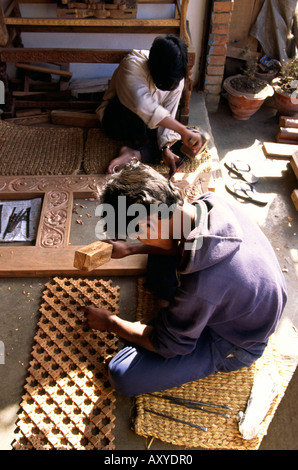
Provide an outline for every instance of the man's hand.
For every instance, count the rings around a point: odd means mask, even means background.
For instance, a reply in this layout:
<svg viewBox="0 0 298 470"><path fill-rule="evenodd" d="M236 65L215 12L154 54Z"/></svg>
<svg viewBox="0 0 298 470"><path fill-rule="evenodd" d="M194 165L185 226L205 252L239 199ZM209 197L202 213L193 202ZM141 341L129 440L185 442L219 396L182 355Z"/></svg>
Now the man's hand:
<svg viewBox="0 0 298 470"><path fill-rule="evenodd" d="M200 133L196 131L196 132L192 131L191 129L185 128L185 130L181 135L182 140L184 145L190 149L194 154L196 154L202 146L203 142L203 141L202 137Z"/></svg>
<svg viewBox="0 0 298 470"><path fill-rule="evenodd" d="M166 148L163 152L162 154L162 158L164 162L170 169L170 173L174 173L175 172L180 161L181 160L179 156L175 155L170 149Z"/></svg>
<svg viewBox="0 0 298 470"><path fill-rule="evenodd" d="M86 316L88 326L92 329L94 329L102 331L109 330L111 322L111 317L116 314L114 314L106 309L93 307L84 307L84 309Z"/></svg>
<svg viewBox="0 0 298 470"><path fill-rule="evenodd" d="M132 322L122 319L115 314L103 308L89 307L83 307L87 318L87 323L90 328L101 331L108 331L115 334L124 340L134 343L154 352L155 351L150 338L154 327L138 322Z"/></svg>

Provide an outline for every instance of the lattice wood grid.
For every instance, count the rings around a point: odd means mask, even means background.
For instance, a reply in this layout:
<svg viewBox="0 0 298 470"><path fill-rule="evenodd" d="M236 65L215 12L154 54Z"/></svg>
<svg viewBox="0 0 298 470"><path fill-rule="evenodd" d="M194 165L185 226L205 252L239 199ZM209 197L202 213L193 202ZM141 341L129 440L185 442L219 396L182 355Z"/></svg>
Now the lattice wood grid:
<svg viewBox="0 0 298 470"><path fill-rule="evenodd" d="M113 390L108 382L107 365L109 361L117 351L117 339L115 335L88 329L82 309L85 303L103 307L118 314L119 286L113 287L111 281L64 278L55 278L46 285L40 310L41 314L32 352L32 357L25 386L25 391L20 408L16 431L16 438L13 444L13 449L67 450L72 449L83 450L114 450L113 439L115 398Z"/></svg>

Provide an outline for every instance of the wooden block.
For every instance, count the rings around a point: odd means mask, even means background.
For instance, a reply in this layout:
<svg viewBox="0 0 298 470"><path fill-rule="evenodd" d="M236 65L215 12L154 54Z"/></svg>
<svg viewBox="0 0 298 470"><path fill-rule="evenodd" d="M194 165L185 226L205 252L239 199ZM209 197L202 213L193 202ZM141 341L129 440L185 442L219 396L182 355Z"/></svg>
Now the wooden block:
<svg viewBox="0 0 298 470"><path fill-rule="evenodd" d="M51 119L52 123L60 125L66 125L78 127L89 128L94 128L99 127L99 122L98 117L94 114L90 113L76 112L60 110L55 110L51 112Z"/></svg>
<svg viewBox="0 0 298 470"><path fill-rule="evenodd" d="M207 145L210 138L210 137L207 133L203 133L201 134L202 138L202 145L198 152L197 153L193 153L188 147L183 144L180 149L182 153L186 155L188 157L193 159L198 155L203 152Z"/></svg>
<svg viewBox="0 0 298 470"><path fill-rule="evenodd" d="M26 110L16 112L16 118L24 117L29 116L40 115L42 112L43 111L39 108L34 108Z"/></svg>
<svg viewBox="0 0 298 470"><path fill-rule="evenodd" d="M101 241L97 241L80 249L75 252L74 263L74 267L81 270L92 271L97 267L109 261L110 261L113 249L113 245Z"/></svg>
<svg viewBox="0 0 298 470"><path fill-rule="evenodd" d="M281 127L294 128L298 128L298 118L289 117L285 116L280 116L279 122L279 126Z"/></svg>
<svg viewBox="0 0 298 470"><path fill-rule="evenodd" d="M76 18L86 18L91 17L100 18L104 19L110 16L110 13L106 10L99 9L101 10L95 9L75 9L75 12Z"/></svg>
<svg viewBox="0 0 298 470"><path fill-rule="evenodd" d="M48 112L44 112L39 114L19 117L13 118L9 118L4 121L9 122L14 124L25 125L26 125L30 126L35 124L44 123L50 123L50 113Z"/></svg>
<svg viewBox="0 0 298 470"><path fill-rule="evenodd" d="M282 127L281 126L276 136L276 140L277 142L286 141L297 142L297 146L298 144L298 128Z"/></svg>
<svg viewBox="0 0 298 470"><path fill-rule="evenodd" d="M296 189L292 192L291 197L291 198L297 211L298 211L298 190Z"/></svg>
<svg viewBox="0 0 298 470"><path fill-rule="evenodd" d="M298 145L290 144L274 143L268 142L264 142L263 145L263 150L266 157L271 158L290 159L294 153L294 152L298 151Z"/></svg>
<svg viewBox="0 0 298 470"><path fill-rule="evenodd" d="M136 11L134 10L125 10L117 9L113 9L108 11L111 18L117 18L121 19L128 18L135 18L136 16Z"/></svg>
<svg viewBox="0 0 298 470"><path fill-rule="evenodd" d="M298 181L298 152L295 152L292 156L290 162L290 164L294 172L297 179Z"/></svg>

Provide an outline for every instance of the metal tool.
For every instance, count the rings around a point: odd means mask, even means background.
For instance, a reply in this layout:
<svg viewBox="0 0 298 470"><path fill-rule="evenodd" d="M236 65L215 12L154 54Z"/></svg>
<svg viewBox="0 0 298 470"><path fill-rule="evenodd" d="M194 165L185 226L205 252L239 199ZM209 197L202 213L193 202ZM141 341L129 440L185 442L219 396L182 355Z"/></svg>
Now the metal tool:
<svg viewBox="0 0 298 470"><path fill-rule="evenodd" d="M175 404L189 408L195 409L209 413L211 413L226 417L226 418L230 418L229 414L218 412L220 411L209 410L203 407L220 408L229 410L233 410L229 406L225 405L210 404L210 403L203 402L176 397L165 395L158 395L150 394L151 396L168 400Z"/></svg>
<svg viewBox="0 0 298 470"><path fill-rule="evenodd" d="M83 294L79 294L78 296L80 300L82 300L85 306L87 307L91 306L85 301Z"/></svg>
<svg viewBox="0 0 298 470"><path fill-rule="evenodd" d="M177 422L193 427L201 430L207 432L208 430L207 428L202 426L187 422L183 420L176 418L151 410L145 408L144 411L151 413L171 420Z"/></svg>
<svg viewBox="0 0 298 470"><path fill-rule="evenodd" d="M26 221L26 237L29 238L29 234L30 214L30 208L28 208L24 209L17 213L15 213L16 207L14 207L12 212L10 216L5 230L3 235L3 239L5 239L6 235L11 232L17 227L20 222L25 221Z"/></svg>
<svg viewBox="0 0 298 470"><path fill-rule="evenodd" d="M170 172L169 177L168 176L169 181L171 180L174 175L175 175L178 170L183 164L184 162L186 162L184 161L189 159L189 157L185 155L186 156L180 157L180 160L178 164L177 165L175 170Z"/></svg>

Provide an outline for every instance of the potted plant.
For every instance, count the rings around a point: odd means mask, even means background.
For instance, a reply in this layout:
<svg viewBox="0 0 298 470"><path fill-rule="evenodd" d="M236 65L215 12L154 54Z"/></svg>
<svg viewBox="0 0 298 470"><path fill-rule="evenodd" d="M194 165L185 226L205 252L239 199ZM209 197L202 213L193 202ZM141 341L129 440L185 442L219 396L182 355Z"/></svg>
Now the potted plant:
<svg viewBox="0 0 298 470"><path fill-rule="evenodd" d="M274 89L275 93L275 103L278 111L281 115L290 116L294 116L298 111L298 58L293 58L282 64L279 76L272 81L272 85Z"/></svg>
<svg viewBox="0 0 298 470"><path fill-rule="evenodd" d="M248 120L251 116L257 112L267 97L273 96L274 92L273 88L265 81L256 77L256 73L255 64L251 61L247 61L247 64L243 74L234 75L229 77L224 80L223 85L228 94L228 101L233 117L239 120Z"/></svg>

